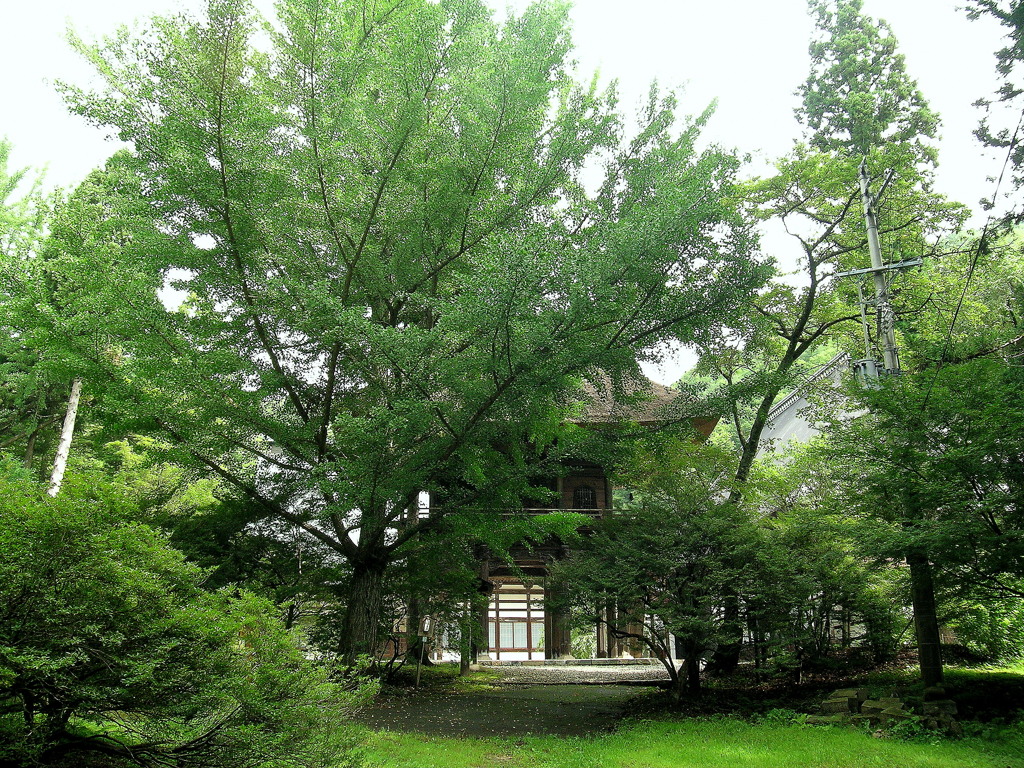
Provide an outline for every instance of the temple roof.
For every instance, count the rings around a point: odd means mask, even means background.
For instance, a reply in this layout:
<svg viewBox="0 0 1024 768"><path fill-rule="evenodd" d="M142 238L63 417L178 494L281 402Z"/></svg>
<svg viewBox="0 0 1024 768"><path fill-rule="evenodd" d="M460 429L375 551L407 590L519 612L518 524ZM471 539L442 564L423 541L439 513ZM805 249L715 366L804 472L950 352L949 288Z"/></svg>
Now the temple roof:
<svg viewBox="0 0 1024 768"><path fill-rule="evenodd" d="M695 416L696 404L692 397L642 376L626 382L617 389L608 374L602 371L590 376L583 384L583 392L586 398L582 414L576 421L581 424L602 424L631 422L646 425L664 424L689 420L695 429L706 438L718 422L718 416Z"/></svg>
<svg viewBox="0 0 1024 768"><path fill-rule="evenodd" d="M769 413L759 448L759 453L771 450L780 451L789 442L805 443L814 438L821 430L811 416L811 393L825 386L835 391L839 389L841 380L849 365L849 355L844 352L837 355L821 366L803 382L773 406Z"/></svg>

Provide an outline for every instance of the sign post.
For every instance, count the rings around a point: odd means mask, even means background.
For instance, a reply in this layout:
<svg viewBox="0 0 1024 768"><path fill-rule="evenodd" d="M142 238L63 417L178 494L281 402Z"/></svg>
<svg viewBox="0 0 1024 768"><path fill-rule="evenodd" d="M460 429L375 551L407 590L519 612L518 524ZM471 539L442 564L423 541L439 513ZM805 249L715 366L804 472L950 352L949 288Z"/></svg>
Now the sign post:
<svg viewBox="0 0 1024 768"><path fill-rule="evenodd" d="M431 631L432 625L432 620L430 616L422 616L418 631L418 635L420 639L420 651L418 659L417 668L416 679L414 688L418 689L420 681L421 670L426 644L426 640Z"/></svg>

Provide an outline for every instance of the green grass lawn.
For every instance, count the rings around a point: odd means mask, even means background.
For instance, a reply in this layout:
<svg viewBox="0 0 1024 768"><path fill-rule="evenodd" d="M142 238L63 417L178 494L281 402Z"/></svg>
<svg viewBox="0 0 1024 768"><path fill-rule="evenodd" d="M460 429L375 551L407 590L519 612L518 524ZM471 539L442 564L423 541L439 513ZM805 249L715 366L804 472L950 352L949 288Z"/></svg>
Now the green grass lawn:
<svg viewBox="0 0 1024 768"><path fill-rule="evenodd" d="M758 723L736 717L687 717L666 715L625 721L617 732L590 738L531 736L512 738L441 738L385 731L368 734L368 761L373 768L699 768L983 768L1024 768L1024 721L1018 708L1024 707L1024 663L1001 668L947 668L946 688L960 702L962 715L984 722L964 722L968 737L953 740L923 731L910 740L888 736L883 738L852 728L810 726L762 717ZM880 694L895 688L915 688L917 671L909 669L870 674L866 684ZM484 687L491 681L484 676L460 682L446 670L432 670L432 684L441 688L453 686Z"/></svg>
<svg viewBox="0 0 1024 768"><path fill-rule="evenodd" d="M383 768L484 768L494 766L513 768L866 768L1024 768L1024 730L1019 728L983 738L973 737L958 740L908 741L892 738L875 738L870 734L850 729L788 725L754 725L740 720L721 718L704 720L644 721L627 723L616 733L594 738L525 737L516 739L449 739L385 732L372 734L369 747L370 763Z"/></svg>

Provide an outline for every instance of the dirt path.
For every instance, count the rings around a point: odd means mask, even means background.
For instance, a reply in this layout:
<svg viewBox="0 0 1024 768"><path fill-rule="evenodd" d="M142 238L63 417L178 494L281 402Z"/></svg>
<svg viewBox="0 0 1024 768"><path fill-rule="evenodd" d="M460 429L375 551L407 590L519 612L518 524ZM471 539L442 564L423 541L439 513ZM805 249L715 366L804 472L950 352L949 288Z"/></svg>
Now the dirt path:
<svg viewBox="0 0 1024 768"><path fill-rule="evenodd" d="M504 685L493 689L468 693L423 693L400 697L384 697L359 715L357 720L372 728L444 736L509 736L530 734L583 735L611 730L622 715L627 701L644 691L634 685L617 685L616 682L651 680L654 676L651 669L638 668L631 674L624 674L620 669L582 668L563 669L538 668L511 668L504 673Z"/></svg>

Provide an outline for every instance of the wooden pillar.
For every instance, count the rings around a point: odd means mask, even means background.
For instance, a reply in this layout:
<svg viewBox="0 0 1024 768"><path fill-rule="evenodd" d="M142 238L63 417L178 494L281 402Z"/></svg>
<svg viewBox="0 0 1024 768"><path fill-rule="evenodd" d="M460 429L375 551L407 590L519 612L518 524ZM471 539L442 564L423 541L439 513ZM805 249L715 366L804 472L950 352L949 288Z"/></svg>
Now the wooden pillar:
<svg viewBox="0 0 1024 768"><path fill-rule="evenodd" d="M490 652L489 631L490 621L489 617L491 596L493 589L489 580L489 563L485 558L479 565L479 574L481 581L480 589L482 594L486 595L487 600L479 609L476 616L477 630L479 637L474 639L472 655L475 661L490 660L491 656Z"/></svg>
<svg viewBox="0 0 1024 768"><path fill-rule="evenodd" d="M605 645L608 658L615 658L617 654L615 637L612 632L612 628L615 620L614 613L614 605L612 601L605 605L602 612L605 622L604 627L605 641Z"/></svg>
<svg viewBox="0 0 1024 768"><path fill-rule="evenodd" d="M545 659L558 659L571 658L571 644L570 621L568 603L564 585L548 576L545 583Z"/></svg>
<svg viewBox="0 0 1024 768"><path fill-rule="evenodd" d="M459 651L460 677L468 674L475 654L473 641L474 629L474 620L473 601L469 598L465 603L459 619Z"/></svg>
<svg viewBox="0 0 1024 768"><path fill-rule="evenodd" d="M546 579L544 587L544 659L552 659L557 658L553 652L553 641L554 637L553 618L553 612L551 596L551 586L550 581Z"/></svg>
<svg viewBox="0 0 1024 768"><path fill-rule="evenodd" d="M607 609L607 617L608 621L607 628L609 639L609 658L621 658L623 650L623 641L613 631L614 628L618 628L619 617L616 603L612 600Z"/></svg>
<svg viewBox="0 0 1024 768"><path fill-rule="evenodd" d="M646 645L638 639L634 637L629 637L626 644L628 651L633 658L644 658L649 656L649 651ZM637 622L628 622L625 628L630 635L639 635L644 633L645 629L644 624Z"/></svg>
<svg viewBox="0 0 1024 768"><path fill-rule="evenodd" d="M528 661L533 659L533 649L534 645L533 630L532 599L532 585L528 583L524 583L526 598L525 608L526 616L526 637L527 657Z"/></svg>
<svg viewBox="0 0 1024 768"><path fill-rule="evenodd" d="M495 642L492 648L494 659L500 660L501 638L501 610L500 591L501 585L497 584L492 596L493 600L494 616L493 621L495 633Z"/></svg>
<svg viewBox="0 0 1024 768"><path fill-rule="evenodd" d="M490 660L489 627L489 601L488 604L479 609L476 619L479 638L474 645L474 657L476 661L485 660Z"/></svg>

